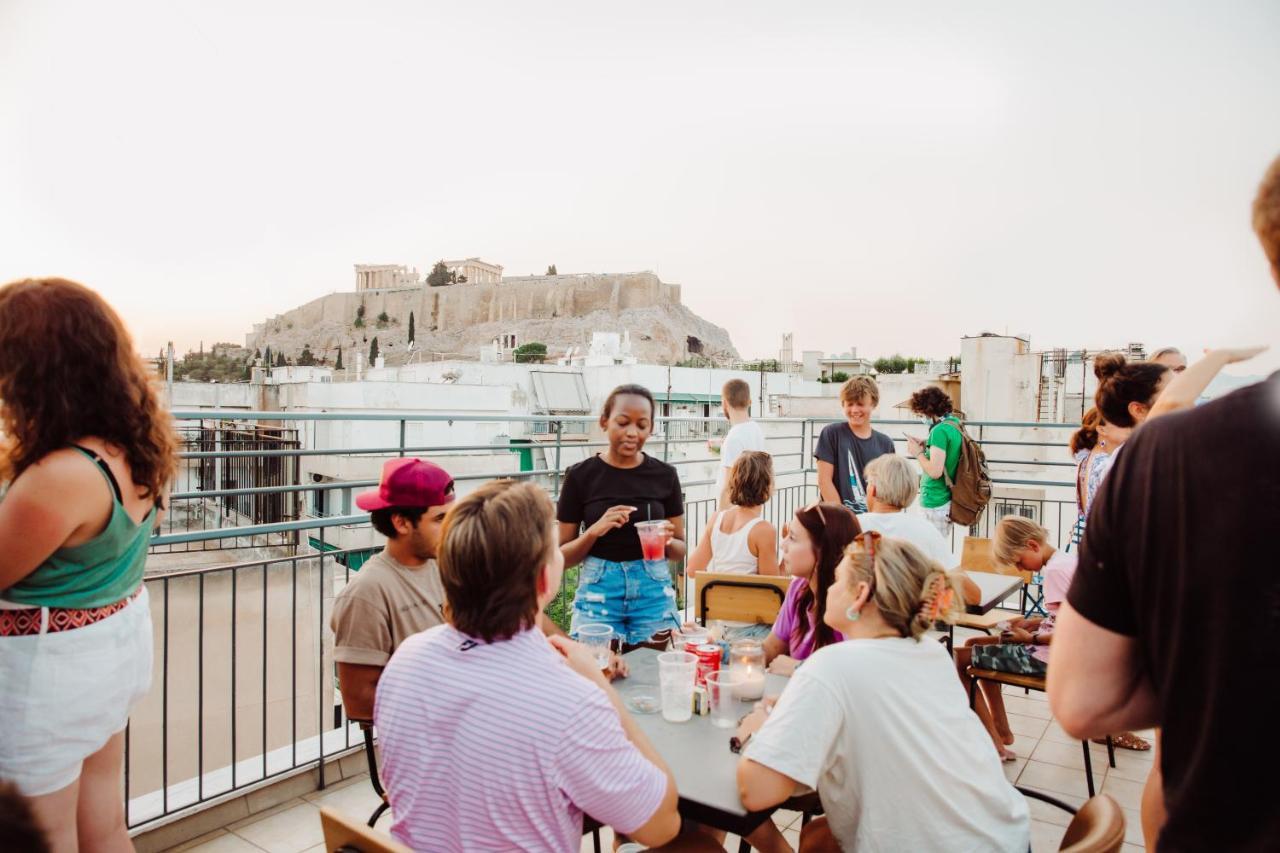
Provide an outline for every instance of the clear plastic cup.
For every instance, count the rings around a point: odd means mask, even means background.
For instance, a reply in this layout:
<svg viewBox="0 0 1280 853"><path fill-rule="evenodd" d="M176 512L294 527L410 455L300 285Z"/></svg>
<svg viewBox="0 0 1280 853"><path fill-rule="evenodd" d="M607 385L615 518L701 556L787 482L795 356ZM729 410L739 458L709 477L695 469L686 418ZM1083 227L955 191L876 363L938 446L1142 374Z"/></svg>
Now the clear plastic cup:
<svg viewBox="0 0 1280 853"><path fill-rule="evenodd" d="M675 650L690 651L696 646L710 643L710 634L707 629L698 627L683 628L683 629L672 637Z"/></svg>
<svg viewBox="0 0 1280 853"><path fill-rule="evenodd" d="M635 527L639 536L643 559L647 561L665 561L666 557L665 549L666 543L666 536L665 529L667 524L666 520L653 520L649 521L636 522Z"/></svg>
<svg viewBox="0 0 1280 853"><path fill-rule="evenodd" d="M658 654L659 680L663 719L669 722L686 722L692 717L693 695L697 664L697 657L693 654L681 651Z"/></svg>
<svg viewBox="0 0 1280 853"><path fill-rule="evenodd" d="M577 630L577 640L588 648L593 655L602 672L607 672L610 663L611 653L611 643L614 631L610 625L598 623L581 624Z"/></svg>
<svg viewBox="0 0 1280 853"><path fill-rule="evenodd" d="M706 678L706 686L710 703L712 724L722 728L736 728L739 719L745 714L746 705L738 697L744 678L741 673L723 669L707 673Z"/></svg>

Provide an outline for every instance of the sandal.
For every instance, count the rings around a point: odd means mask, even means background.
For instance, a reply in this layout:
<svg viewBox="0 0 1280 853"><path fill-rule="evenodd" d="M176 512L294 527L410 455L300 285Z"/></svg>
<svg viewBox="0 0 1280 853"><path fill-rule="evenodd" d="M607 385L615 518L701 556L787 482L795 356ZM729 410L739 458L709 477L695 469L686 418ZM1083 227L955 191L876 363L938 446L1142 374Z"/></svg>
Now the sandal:
<svg viewBox="0 0 1280 853"><path fill-rule="evenodd" d="M1147 751L1151 749L1151 744L1146 740L1138 736L1131 732L1123 732L1123 733L1112 735L1111 740L1113 747L1135 751ZM1108 739L1104 738L1096 738L1092 740L1093 743L1105 745Z"/></svg>

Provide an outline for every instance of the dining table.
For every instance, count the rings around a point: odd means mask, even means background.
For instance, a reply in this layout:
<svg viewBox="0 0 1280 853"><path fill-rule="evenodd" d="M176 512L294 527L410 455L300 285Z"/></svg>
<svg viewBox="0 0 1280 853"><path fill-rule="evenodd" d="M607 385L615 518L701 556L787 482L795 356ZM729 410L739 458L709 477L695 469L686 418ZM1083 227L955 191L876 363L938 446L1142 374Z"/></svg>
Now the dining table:
<svg viewBox="0 0 1280 853"><path fill-rule="evenodd" d="M710 715L694 715L685 722L667 722L661 713L657 650L641 647L624 655L630 675L614 684L624 704L670 770L676 782L681 816L690 820L744 837L766 820L778 807L752 812L744 808L739 797L736 774L740 756L730 750L730 740L737 730L715 726ZM767 673L764 696L775 696L781 693L789 678ZM753 703L743 702L742 713L748 713Z"/></svg>

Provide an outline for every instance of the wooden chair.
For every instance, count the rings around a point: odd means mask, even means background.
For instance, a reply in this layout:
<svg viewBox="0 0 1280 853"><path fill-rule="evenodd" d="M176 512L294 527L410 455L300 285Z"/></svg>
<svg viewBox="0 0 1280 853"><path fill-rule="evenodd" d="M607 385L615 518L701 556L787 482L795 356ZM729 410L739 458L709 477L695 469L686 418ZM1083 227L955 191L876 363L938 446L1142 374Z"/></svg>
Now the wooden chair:
<svg viewBox="0 0 1280 853"><path fill-rule="evenodd" d="M1078 810L1060 800L1036 790L1018 787L1019 791L1025 796L1041 800L1074 815L1063 837L1059 849L1060 853L1118 853L1124 844L1126 820L1122 809L1109 795L1100 794L1090 798Z"/></svg>
<svg viewBox="0 0 1280 853"><path fill-rule="evenodd" d="M409 848L389 836L355 822L330 807L321 807L320 815L324 836L325 850L329 853L413 853Z"/></svg>
<svg viewBox="0 0 1280 853"><path fill-rule="evenodd" d="M769 624L774 622L785 599L786 593L793 579L789 576L747 575L722 573L700 572L695 576L695 594L698 620L705 625L708 619L727 620Z"/></svg>
<svg viewBox="0 0 1280 853"><path fill-rule="evenodd" d="M1042 692L1046 690L1045 677L1041 675L1024 675L977 668L970 666L965 670L968 680L969 702L971 709L975 707L976 694L979 681L989 681ZM1095 796L1095 786L1092 774L1092 762L1089 742L1086 738L1082 743L1087 789L1090 797ZM1109 734L1106 740L1110 767L1115 768L1114 748Z"/></svg>

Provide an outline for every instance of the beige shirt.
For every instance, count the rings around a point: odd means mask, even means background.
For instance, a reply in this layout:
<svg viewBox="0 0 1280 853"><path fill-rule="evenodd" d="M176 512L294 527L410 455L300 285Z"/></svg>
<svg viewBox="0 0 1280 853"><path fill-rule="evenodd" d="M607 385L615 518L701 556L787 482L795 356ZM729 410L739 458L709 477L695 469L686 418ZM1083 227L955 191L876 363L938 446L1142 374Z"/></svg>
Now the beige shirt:
<svg viewBox="0 0 1280 853"><path fill-rule="evenodd" d="M385 666L394 651L409 636L440 624L444 621L442 609L445 597L438 565L434 559L429 559L423 566L415 568L398 563L383 550L369 558L335 599L331 619L331 627L335 636L335 660L340 663Z"/></svg>

